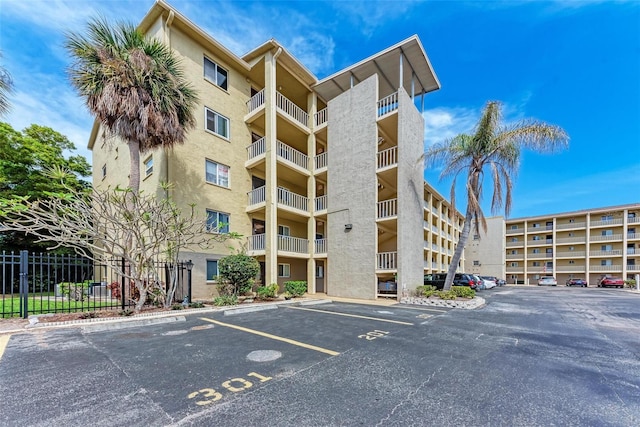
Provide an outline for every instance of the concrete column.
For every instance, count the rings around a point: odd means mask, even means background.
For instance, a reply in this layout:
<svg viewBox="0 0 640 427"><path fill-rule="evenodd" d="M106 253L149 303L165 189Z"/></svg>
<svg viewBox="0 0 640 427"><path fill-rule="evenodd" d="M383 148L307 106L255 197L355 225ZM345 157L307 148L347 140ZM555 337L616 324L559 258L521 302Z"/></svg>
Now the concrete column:
<svg viewBox="0 0 640 427"><path fill-rule="evenodd" d="M277 283L278 274L277 239L278 226L277 209L277 178L276 149L277 132L276 117L276 56L270 52L265 55L265 135L266 155L265 176L266 188L265 237L266 241L265 264L265 284Z"/></svg>
<svg viewBox="0 0 640 427"><path fill-rule="evenodd" d="M316 150L315 125L315 121L311 120L311 125L312 131L307 140L307 154L310 160L309 167L311 174L307 181L307 195L310 199L309 208L311 215L308 221L307 228L307 234L309 242L309 250L310 256L307 263L307 283L308 285L307 292L314 295L316 291L315 280L315 261L314 257L315 251L315 234L316 229L315 210L316 184L314 175L315 169L315 163L314 158ZM310 92L307 98L307 110L312 119L317 111L317 98L315 94Z"/></svg>

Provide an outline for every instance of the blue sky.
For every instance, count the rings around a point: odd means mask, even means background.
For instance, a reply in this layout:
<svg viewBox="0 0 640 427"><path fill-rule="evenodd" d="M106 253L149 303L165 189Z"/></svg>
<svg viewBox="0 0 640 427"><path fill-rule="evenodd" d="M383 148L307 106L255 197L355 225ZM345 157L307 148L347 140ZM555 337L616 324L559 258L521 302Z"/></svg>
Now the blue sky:
<svg viewBox="0 0 640 427"><path fill-rule="evenodd" d="M515 185L511 218L640 202L640 1L380 1L198 1L176 0L168 2L199 26L240 56L272 37L280 41L320 79L415 34L419 36L443 88L425 97L425 146L472 130L487 100L503 101L506 122L525 118L534 118L561 126L571 135L570 149L555 155L524 154ZM91 158L86 146L93 120L69 84L64 70L70 62L63 47L65 30L81 31L88 19L97 14L138 23L153 4L151 0L2 0L0 7L0 49L3 53L2 64L13 76L16 91L11 95L12 112L3 119L19 130L33 123L49 126L68 136L77 145L79 153ZM425 178L448 199L450 181L438 182L438 171L425 171ZM485 214L491 214L486 202Z"/></svg>

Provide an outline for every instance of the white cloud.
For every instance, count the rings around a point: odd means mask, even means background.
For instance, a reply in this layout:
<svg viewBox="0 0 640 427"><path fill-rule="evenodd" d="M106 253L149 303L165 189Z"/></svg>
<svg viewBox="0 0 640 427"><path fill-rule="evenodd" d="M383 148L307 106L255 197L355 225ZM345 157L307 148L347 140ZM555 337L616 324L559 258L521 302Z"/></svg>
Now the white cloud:
<svg viewBox="0 0 640 427"><path fill-rule="evenodd" d="M440 107L424 111L423 115L425 122L425 140L424 138L425 147L450 139L461 133L470 133L475 125L480 115L480 110L461 107L450 108L444 107Z"/></svg>
<svg viewBox="0 0 640 427"><path fill-rule="evenodd" d="M332 7L339 13L347 16L341 16L341 19L347 19L352 21L356 24L349 30L354 31L358 31L367 36L372 36L377 28L388 25L390 20L403 17L406 14L410 13L410 8L424 2L420 0L408 0L391 2L387 1L353 0L348 1L341 1L331 2Z"/></svg>

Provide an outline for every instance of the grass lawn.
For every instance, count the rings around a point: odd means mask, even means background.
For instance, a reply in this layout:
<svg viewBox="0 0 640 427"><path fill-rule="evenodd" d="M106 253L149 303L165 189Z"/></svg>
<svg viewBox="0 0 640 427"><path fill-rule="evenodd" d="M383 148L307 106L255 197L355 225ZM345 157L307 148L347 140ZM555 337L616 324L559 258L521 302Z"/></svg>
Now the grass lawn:
<svg viewBox="0 0 640 427"><path fill-rule="evenodd" d="M28 310L29 314L41 314L61 312L69 312L92 311L98 309L109 307L118 307L121 301L115 300L96 300L92 298L81 301L60 297L56 297L52 295L37 294L28 298ZM0 298L0 318L18 317L20 310L20 297L3 297Z"/></svg>

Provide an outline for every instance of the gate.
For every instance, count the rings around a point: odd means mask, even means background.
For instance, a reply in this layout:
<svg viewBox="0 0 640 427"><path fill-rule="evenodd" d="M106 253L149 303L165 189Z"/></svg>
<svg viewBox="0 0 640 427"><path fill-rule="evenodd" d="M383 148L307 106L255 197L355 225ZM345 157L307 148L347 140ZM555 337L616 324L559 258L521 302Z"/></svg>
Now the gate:
<svg viewBox="0 0 640 427"><path fill-rule="evenodd" d="M32 254L22 250L19 254L4 252L0 254L0 318L17 317L27 318L31 314L64 313L103 310L123 310L133 306L136 288L125 278L108 265L98 263L88 258L76 255ZM177 269L177 282L173 302L191 301L191 268L193 264L189 262L179 262ZM158 262L157 271L164 271L164 281L156 283L168 292L170 266L166 263ZM127 271L128 267L124 260L118 260L122 271Z"/></svg>

